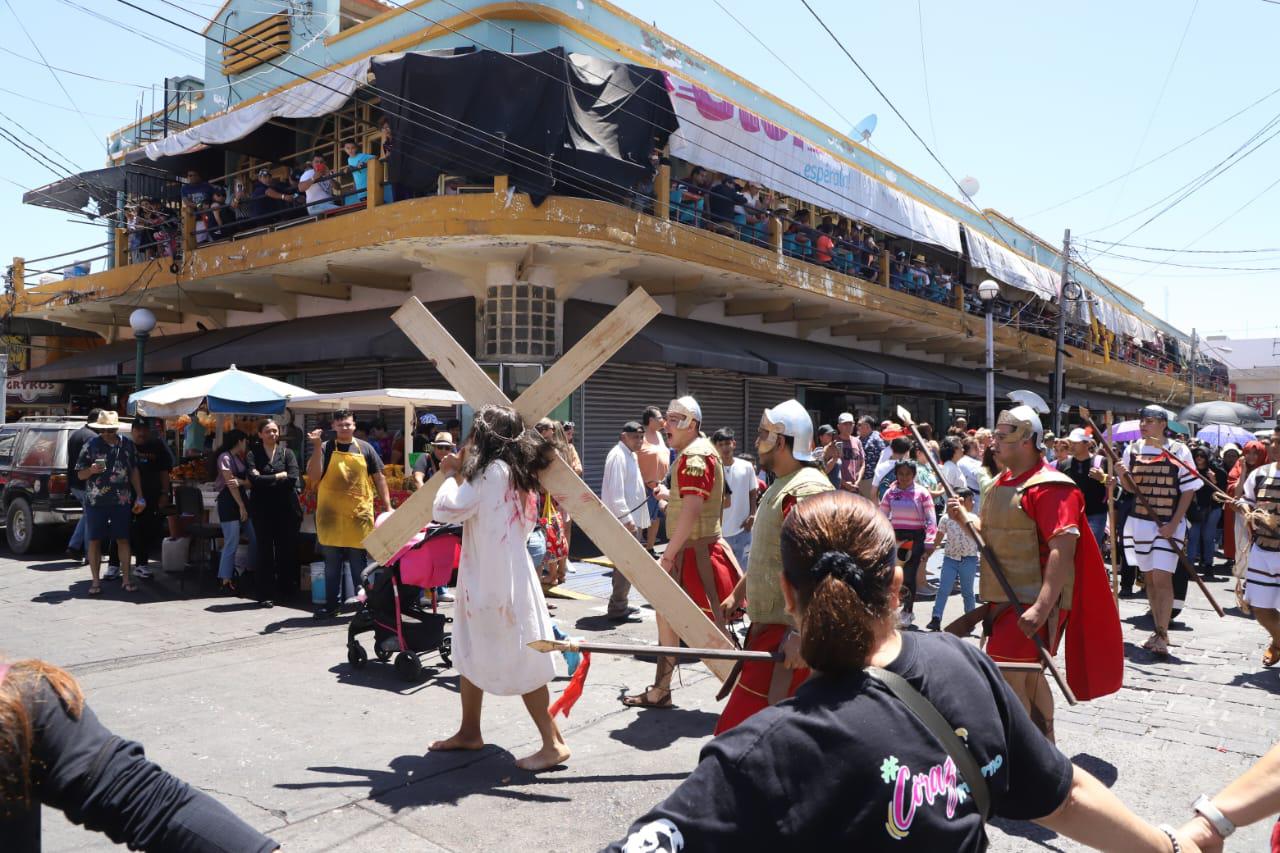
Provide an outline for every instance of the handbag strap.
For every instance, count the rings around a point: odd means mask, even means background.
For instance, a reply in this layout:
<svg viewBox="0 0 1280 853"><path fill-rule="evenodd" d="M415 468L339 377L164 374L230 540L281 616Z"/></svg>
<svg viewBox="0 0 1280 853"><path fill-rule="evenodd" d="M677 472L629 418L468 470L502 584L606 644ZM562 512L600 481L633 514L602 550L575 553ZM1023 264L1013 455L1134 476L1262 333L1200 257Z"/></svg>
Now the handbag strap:
<svg viewBox="0 0 1280 853"><path fill-rule="evenodd" d="M971 752L938 710L929 700L900 676L880 667L868 666L863 671L884 685L917 716L941 743L969 788L984 825L987 821L990 813L990 802L989 789L978 765Z"/></svg>

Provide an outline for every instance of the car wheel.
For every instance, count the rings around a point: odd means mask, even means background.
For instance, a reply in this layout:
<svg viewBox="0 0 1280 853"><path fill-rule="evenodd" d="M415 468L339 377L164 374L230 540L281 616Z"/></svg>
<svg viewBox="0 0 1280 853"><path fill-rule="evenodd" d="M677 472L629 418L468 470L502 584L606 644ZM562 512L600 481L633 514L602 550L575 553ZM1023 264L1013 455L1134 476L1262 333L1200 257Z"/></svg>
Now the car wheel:
<svg viewBox="0 0 1280 853"><path fill-rule="evenodd" d="M32 552L41 538L40 533L34 522L34 515L28 501L24 498L18 497L11 502L5 514L7 543L11 552L18 555L25 555Z"/></svg>

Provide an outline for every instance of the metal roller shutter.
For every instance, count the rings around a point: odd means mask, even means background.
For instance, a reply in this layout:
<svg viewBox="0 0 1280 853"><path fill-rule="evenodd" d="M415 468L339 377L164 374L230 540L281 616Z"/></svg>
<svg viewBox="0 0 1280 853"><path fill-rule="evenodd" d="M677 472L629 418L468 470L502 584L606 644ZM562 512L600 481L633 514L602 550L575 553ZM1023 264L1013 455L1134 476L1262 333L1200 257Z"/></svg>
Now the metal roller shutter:
<svg viewBox="0 0 1280 853"><path fill-rule="evenodd" d="M796 385L794 381L770 379L748 379L747 384L747 402L746 409L747 427L753 430L748 437L754 442L754 428L758 426L759 420L764 410L775 406L789 399L796 397ZM739 444L740 452L752 454L752 450L740 437Z"/></svg>
<svg viewBox="0 0 1280 853"><path fill-rule="evenodd" d="M630 365L610 365L598 369L575 396L574 410L578 425L577 434L586 483L598 493L601 483L605 459L609 451L618 441L622 425L630 420L639 420L647 406L655 405L663 409L675 395L675 374L670 368L662 366Z"/></svg>
<svg viewBox="0 0 1280 853"><path fill-rule="evenodd" d="M304 386L314 393L330 393L377 388L378 368L372 365L325 368L309 368L304 370Z"/></svg>
<svg viewBox="0 0 1280 853"><path fill-rule="evenodd" d="M688 391L698 402L703 413L702 428L708 437L722 427L732 428L738 438L740 449L750 443L745 441L746 405L746 379L740 375L713 373L702 373L691 371L688 376Z"/></svg>
<svg viewBox="0 0 1280 853"><path fill-rule="evenodd" d="M437 369L425 360L420 361L389 363L381 365L382 377L382 388L452 389L450 385L446 382Z"/></svg>

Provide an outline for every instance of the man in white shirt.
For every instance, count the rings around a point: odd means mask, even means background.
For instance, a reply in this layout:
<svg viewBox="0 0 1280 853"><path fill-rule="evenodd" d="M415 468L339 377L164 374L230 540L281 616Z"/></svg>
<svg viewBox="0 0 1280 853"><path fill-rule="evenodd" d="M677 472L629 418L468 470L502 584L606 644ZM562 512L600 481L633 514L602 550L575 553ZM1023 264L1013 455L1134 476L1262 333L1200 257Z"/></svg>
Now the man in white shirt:
<svg viewBox="0 0 1280 853"><path fill-rule="evenodd" d="M305 171L299 178L299 189L305 191L308 214L316 215L324 211L339 207L334 195L333 179L325 159L320 156L315 156L312 161L311 168Z"/></svg>
<svg viewBox="0 0 1280 853"><path fill-rule="evenodd" d="M974 437L965 437L962 442L964 452L957 462L959 469L964 476L966 487L974 494L974 512L980 512L981 506L981 491L979 473L982 469L982 459L983 449L980 442Z"/></svg>
<svg viewBox="0 0 1280 853"><path fill-rule="evenodd" d="M734 430L727 428L722 428L712 435L712 442L719 453L724 466L724 475L728 502L722 512L722 534L729 545L740 567L746 567L753 523L759 496L756 472L751 462L734 456L737 446Z"/></svg>
<svg viewBox="0 0 1280 853"><path fill-rule="evenodd" d="M637 421L629 421L623 426L618 444L610 450L606 460L601 487L601 501L632 534L640 538L649 526L647 499L648 494L642 479L636 455L643 441L644 430ZM607 617L615 621L625 621L639 610L628 605L631 584L620 571L615 568L612 575L613 590L608 604Z"/></svg>

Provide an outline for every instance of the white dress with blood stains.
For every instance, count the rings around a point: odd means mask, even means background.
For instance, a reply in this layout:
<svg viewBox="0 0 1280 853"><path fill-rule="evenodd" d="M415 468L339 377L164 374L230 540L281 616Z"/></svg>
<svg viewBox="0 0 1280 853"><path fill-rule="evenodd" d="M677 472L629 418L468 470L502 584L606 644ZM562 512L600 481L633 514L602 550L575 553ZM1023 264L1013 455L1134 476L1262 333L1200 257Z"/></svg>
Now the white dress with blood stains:
<svg viewBox="0 0 1280 853"><path fill-rule="evenodd" d="M495 460L474 480L460 485L452 478L445 480L435 498L433 510L435 521L463 524L463 537L452 629L454 666L460 674L487 693L498 695L522 695L543 686L556 677L559 655L535 652L526 644L541 639L553 639L552 625L538 578L525 544L539 517L536 494L522 496L512 488L508 464Z"/></svg>

